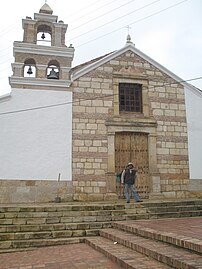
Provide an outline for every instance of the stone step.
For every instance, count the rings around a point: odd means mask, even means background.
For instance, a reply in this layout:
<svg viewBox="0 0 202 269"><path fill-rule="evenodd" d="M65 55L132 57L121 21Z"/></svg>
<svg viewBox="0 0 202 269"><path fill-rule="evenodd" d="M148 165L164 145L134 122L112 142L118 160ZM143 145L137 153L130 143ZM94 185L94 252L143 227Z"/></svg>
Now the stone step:
<svg viewBox="0 0 202 269"><path fill-rule="evenodd" d="M180 206L185 206L194 205L198 205L202 206L202 199L195 199L191 200L185 199L187 200L182 200L168 201L170 200L164 201L151 201L151 200L147 202L146 203L146 204L148 208L151 207L155 208L158 207L163 207Z"/></svg>
<svg viewBox="0 0 202 269"><path fill-rule="evenodd" d="M60 203L40 204L3 205L0 208L0 248L3 252L3 248L13 248L15 241L19 241L19 244L24 240L30 241L34 239L41 240L43 246L45 238L50 240L58 238L58 240L66 238L71 238L80 236L94 236L100 229L112 227L113 222L148 219L181 217L188 216L201 216L200 205L202 204L202 200L184 201L153 202L146 200L142 203L136 203L132 202L128 204L123 201L114 202L90 203L70 203L72 204ZM168 210L171 205L172 211ZM18 248L23 248L20 244ZM52 242L57 242L57 240L53 240ZM192 209L190 212L187 208ZM29 247L29 242L26 243ZM184 211L181 210L185 207Z"/></svg>
<svg viewBox="0 0 202 269"><path fill-rule="evenodd" d="M13 243L18 240L25 240L40 239L44 239L59 238L57 239L64 238L76 237L89 236L94 236L99 235L99 229L90 229L84 230L86 229L80 230L76 229L78 230L64 230L56 231L58 230L53 231L35 232L28 232L8 233L1 233L0 236L0 249L1 247L1 243L3 243L3 241L12 241Z"/></svg>
<svg viewBox="0 0 202 269"><path fill-rule="evenodd" d="M124 209L118 210L106 210L82 211L63 211L57 212L59 211L49 212L40 211L36 212L5 212L0 214L0 219L20 218L50 218L55 217L59 218L66 217L83 217L90 216L94 217L101 216L115 216L120 215L126 212L126 210ZM133 213L138 212L138 209L136 209Z"/></svg>
<svg viewBox="0 0 202 269"><path fill-rule="evenodd" d="M151 212L155 212L153 213L158 212L156 213L161 212L163 213L164 211L165 213L168 212L180 212L184 211L182 212L191 211L198 211L202 212L202 205L174 205L176 206L171 205L173 206L168 206L162 207L164 206L158 207L160 206L152 207L148 207L148 211Z"/></svg>
<svg viewBox="0 0 202 269"><path fill-rule="evenodd" d="M187 250L179 248L175 246L162 242L153 240L146 238L127 232L119 230L112 228L104 229L100 230L100 235L105 238L109 239L113 242L115 242L147 256L152 258L169 266L179 269L197 269L201 268L202 264L202 256Z"/></svg>
<svg viewBox="0 0 202 269"><path fill-rule="evenodd" d="M33 225L1 225L0 228L0 237L2 233L9 233L28 232L33 232L52 231L71 230L81 230L86 229L84 230L91 229L99 229L112 227L112 222L85 222L81 223L68 223L64 224L60 223L52 224L45 224L37 225L39 224Z"/></svg>
<svg viewBox="0 0 202 269"><path fill-rule="evenodd" d="M14 204L2 205L0 209L0 213L11 212L49 212L78 211L99 211L120 210L125 209L125 204L121 203L103 203L99 204L89 203L75 203L77 202L70 204L63 203L59 203L56 205L55 203L43 204L36 205L32 204L20 205L15 206Z"/></svg>
<svg viewBox="0 0 202 269"><path fill-rule="evenodd" d="M174 212L170 211L166 212L163 212L159 211L161 212L155 212L157 213L150 212L149 215L149 219L160 218L173 218L190 217L197 217L202 216L202 211L186 211Z"/></svg>
<svg viewBox="0 0 202 269"><path fill-rule="evenodd" d="M123 221L125 222L114 222L113 224L113 228L128 232L146 238L171 244L178 247L187 249L193 251L197 253L202 254L202 249L201 240L187 236L175 234L176 233L165 231L161 231L146 227L145 228L142 224L138 224L138 222L127 222Z"/></svg>
<svg viewBox="0 0 202 269"><path fill-rule="evenodd" d="M149 219L149 214L147 213L145 214L127 214L125 220L136 220L145 219Z"/></svg>
<svg viewBox="0 0 202 269"><path fill-rule="evenodd" d="M56 224L61 224L80 223L109 222L121 220L134 219L141 219L148 218L148 214L140 214L138 213L128 214L125 212L123 212L117 215L113 214L107 215L85 216L73 216L59 217L55 216L46 218L40 217L31 218L26 216L22 218L4 218L0 219L0 233L3 229L3 227L12 225L14 227L26 225L33 226L38 225L43 226L41 225Z"/></svg>
<svg viewBox="0 0 202 269"><path fill-rule="evenodd" d="M126 204L124 200L116 202L96 203L76 203L76 202L71 204L61 203L56 204L54 203L34 205L35 204L17 205L11 204L5 205L1 205L0 210L0 214L5 213L32 212L55 212L72 211L76 212L77 211L97 211L122 210L130 208L138 207L142 205L148 208L166 207L187 206L202 206L202 199L198 199L196 200L182 200L168 201L158 201L144 200L142 204L134 203Z"/></svg>
<svg viewBox="0 0 202 269"><path fill-rule="evenodd" d="M40 240L42 239L24 240L16 240L12 242L10 241L6 241L0 242L1 247L0 249L0 253L3 253L23 250L32 249L38 247L54 246L58 245L62 245L78 243L83 243L84 241L84 237L75 237L73 238L60 238L46 239Z"/></svg>
<svg viewBox="0 0 202 269"><path fill-rule="evenodd" d="M96 250L99 251L114 261L123 268L130 269L141 269L139 268L146 269L172 269L173 267L168 266L161 263L155 260L140 253L130 249L120 244L116 244L116 242L114 242L106 238L100 237L93 237L89 238L86 238L85 241L88 245L92 247Z"/></svg>

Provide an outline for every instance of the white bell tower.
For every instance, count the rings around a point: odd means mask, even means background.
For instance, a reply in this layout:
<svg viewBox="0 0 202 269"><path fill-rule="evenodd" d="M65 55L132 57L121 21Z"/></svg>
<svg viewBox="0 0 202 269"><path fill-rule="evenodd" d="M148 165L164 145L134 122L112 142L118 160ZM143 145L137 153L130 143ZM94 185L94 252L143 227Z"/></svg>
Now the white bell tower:
<svg viewBox="0 0 202 269"><path fill-rule="evenodd" d="M46 2L41 8L38 13L34 13L34 18L28 17L22 20L22 25L24 32L22 42L16 41L14 43L13 52L15 61L12 65L13 75L8 79L12 89L13 88L43 89L64 90L70 86L70 78L69 71L70 71L74 54L74 49L71 44L68 48L65 44L65 36L68 25L61 20L58 21L58 16L53 15L53 11Z"/></svg>

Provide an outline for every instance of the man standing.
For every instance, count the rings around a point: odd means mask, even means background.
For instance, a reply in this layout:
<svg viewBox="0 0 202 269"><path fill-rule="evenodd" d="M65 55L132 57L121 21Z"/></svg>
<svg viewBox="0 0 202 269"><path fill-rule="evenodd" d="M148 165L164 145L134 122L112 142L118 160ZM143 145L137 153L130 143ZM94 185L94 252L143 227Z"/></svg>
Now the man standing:
<svg viewBox="0 0 202 269"><path fill-rule="evenodd" d="M130 199L129 190L130 188L133 194L135 202L143 202L140 199L138 194L135 188L134 183L135 185L135 180L137 173L137 172L134 167L132 163L130 161L127 165L125 170L123 170L121 177L121 183L124 183L124 192L127 204L128 203L130 203Z"/></svg>

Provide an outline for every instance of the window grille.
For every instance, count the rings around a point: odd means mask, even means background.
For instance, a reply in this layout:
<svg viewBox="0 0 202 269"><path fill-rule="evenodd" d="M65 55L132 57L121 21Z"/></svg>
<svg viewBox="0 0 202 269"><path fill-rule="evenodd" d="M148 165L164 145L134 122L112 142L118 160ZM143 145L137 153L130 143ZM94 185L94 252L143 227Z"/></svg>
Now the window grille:
<svg viewBox="0 0 202 269"><path fill-rule="evenodd" d="M142 86L141 84L127 83L120 83L119 86L119 111L134 112L142 112Z"/></svg>

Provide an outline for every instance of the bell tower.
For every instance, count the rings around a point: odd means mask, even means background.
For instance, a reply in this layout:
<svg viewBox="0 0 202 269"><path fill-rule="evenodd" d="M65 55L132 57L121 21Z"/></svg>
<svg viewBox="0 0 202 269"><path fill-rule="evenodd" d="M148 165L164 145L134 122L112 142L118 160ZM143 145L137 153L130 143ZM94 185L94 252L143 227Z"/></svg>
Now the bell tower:
<svg viewBox="0 0 202 269"><path fill-rule="evenodd" d="M65 44L65 36L68 25L61 20L58 21L58 16L53 15L53 11L46 2L41 8L38 13L34 13L34 18L28 17L22 20L22 26L24 31L23 42L15 41L13 47L14 63L12 63L12 67L13 75L9 78L9 82L12 88L42 89L65 90L68 88L71 82L69 72L70 71L74 54L74 49L71 44L68 48Z"/></svg>

